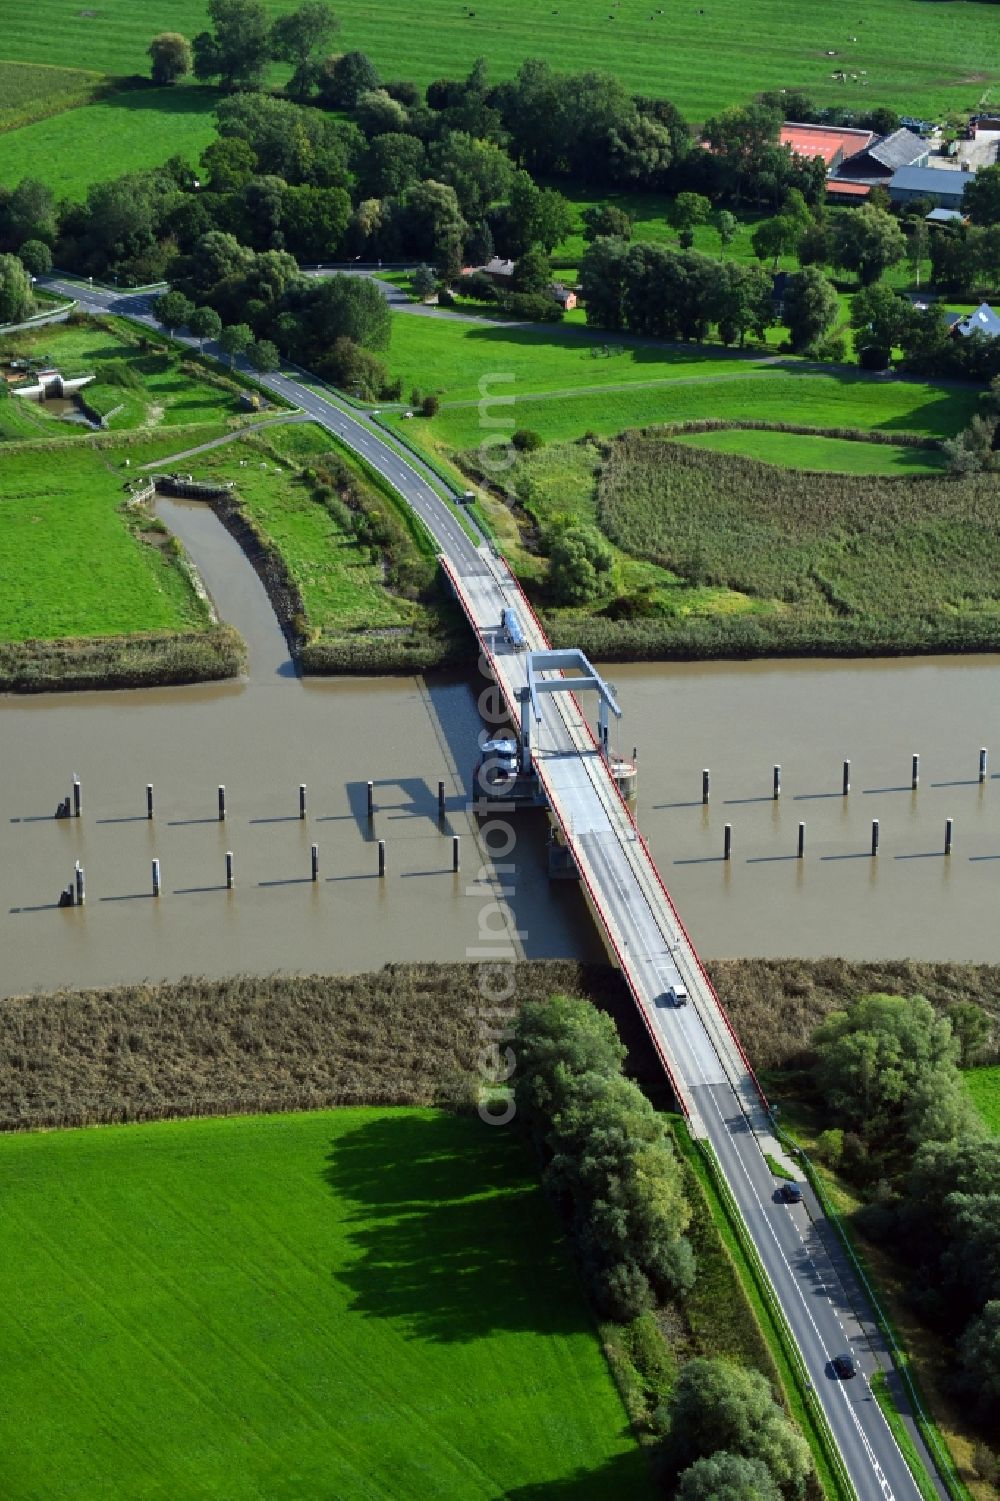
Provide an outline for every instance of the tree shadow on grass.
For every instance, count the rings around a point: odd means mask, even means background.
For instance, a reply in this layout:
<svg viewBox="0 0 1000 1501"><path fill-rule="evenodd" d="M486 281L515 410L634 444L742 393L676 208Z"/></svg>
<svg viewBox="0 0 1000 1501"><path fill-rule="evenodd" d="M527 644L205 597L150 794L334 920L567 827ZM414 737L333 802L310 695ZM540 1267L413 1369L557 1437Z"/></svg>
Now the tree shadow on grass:
<svg viewBox="0 0 1000 1501"><path fill-rule="evenodd" d="M624 1501L628 1498L645 1498L655 1494L652 1483L650 1458L633 1440L633 1447L611 1457L595 1468L579 1468L559 1478L515 1487L504 1491L495 1501ZM623 1429L623 1437L629 1430Z"/></svg>
<svg viewBox="0 0 1000 1501"><path fill-rule="evenodd" d="M352 1296L352 1310L372 1318L391 1318L409 1326L412 1337L445 1342L465 1342L501 1331L532 1331L544 1336L593 1332L589 1316L554 1215L542 1195L527 1149L512 1127L489 1127L471 1118L445 1115L423 1118L401 1113L373 1119L335 1140L323 1176L344 1206L350 1251L332 1275Z"/></svg>

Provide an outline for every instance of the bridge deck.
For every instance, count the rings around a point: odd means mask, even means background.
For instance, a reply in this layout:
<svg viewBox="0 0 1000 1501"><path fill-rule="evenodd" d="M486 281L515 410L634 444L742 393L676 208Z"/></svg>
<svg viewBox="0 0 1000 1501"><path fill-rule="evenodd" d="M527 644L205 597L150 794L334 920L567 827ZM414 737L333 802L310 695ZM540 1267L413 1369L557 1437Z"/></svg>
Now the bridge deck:
<svg viewBox="0 0 1000 1501"><path fill-rule="evenodd" d="M707 1134L695 1097L699 1086L727 1082L736 1094L739 1106L756 1133L770 1134L765 1100L626 803L622 798L575 694L542 695L542 720L534 729L533 763L553 814L573 855L597 922L628 984L694 1134ZM515 726L519 723L519 692L527 683L525 652L513 650L500 633L501 610L506 606L516 609L530 650L545 650L550 644L517 582L503 561L481 548L479 568L456 569L443 557L441 561L473 626ZM678 1008L662 1004L667 989L680 981L689 993L690 1005Z"/></svg>

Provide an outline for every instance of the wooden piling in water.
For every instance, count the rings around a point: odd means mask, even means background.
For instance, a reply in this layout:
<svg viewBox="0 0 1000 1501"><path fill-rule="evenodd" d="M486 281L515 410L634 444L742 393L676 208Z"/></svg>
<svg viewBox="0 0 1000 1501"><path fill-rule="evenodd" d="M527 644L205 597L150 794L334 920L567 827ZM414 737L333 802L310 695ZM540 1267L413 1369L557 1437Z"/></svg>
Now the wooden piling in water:
<svg viewBox="0 0 1000 1501"><path fill-rule="evenodd" d="M299 820L305 820L307 815L307 784L299 784Z"/></svg>
<svg viewBox="0 0 1000 1501"><path fill-rule="evenodd" d="M452 870L457 873L460 868L460 836L454 835L452 841Z"/></svg>
<svg viewBox="0 0 1000 1501"><path fill-rule="evenodd" d="M801 821L798 825L798 834L797 859L804 859L806 835L806 823Z"/></svg>
<svg viewBox="0 0 1000 1501"><path fill-rule="evenodd" d="M226 851L226 888L231 891L234 887L234 856L232 851Z"/></svg>
<svg viewBox="0 0 1000 1501"><path fill-rule="evenodd" d="M724 840L723 859L727 862L731 861L732 847L732 826L727 823L724 827Z"/></svg>
<svg viewBox="0 0 1000 1501"><path fill-rule="evenodd" d="M161 893L161 872L159 859L154 858L151 863L152 885L152 893L155 898L159 897Z"/></svg>
<svg viewBox="0 0 1000 1501"><path fill-rule="evenodd" d="M911 790L917 790L919 784L920 764L920 757L919 753L913 753L911 761Z"/></svg>
<svg viewBox="0 0 1000 1501"><path fill-rule="evenodd" d="M311 879L313 883L318 882L319 876L319 853L318 844L314 843L311 846Z"/></svg>
<svg viewBox="0 0 1000 1501"><path fill-rule="evenodd" d="M226 819L226 787L221 783L218 788L218 820L223 823Z"/></svg>
<svg viewBox="0 0 1000 1501"><path fill-rule="evenodd" d="M775 801L779 800L781 795L781 766L776 764L773 768L772 799Z"/></svg>
<svg viewBox="0 0 1000 1501"><path fill-rule="evenodd" d="M979 783L985 783L987 779L988 753L988 748L982 747L979 753Z"/></svg>
<svg viewBox="0 0 1000 1501"><path fill-rule="evenodd" d="M708 805L710 800L710 770L706 768L702 774L702 805Z"/></svg>
<svg viewBox="0 0 1000 1501"><path fill-rule="evenodd" d="M946 819L944 853L947 857L951 855L953 846L953 828L954 820L950 817Z"/></svg>
<svg viewBox="0 0 1000 1501"><path fill-rule="evenodd" d="M147 820L153 820L154 816L154 789L153 784L147 784L146 789Z"/></svg>
<svg viewBox="0 0 1000 1501"><path fill-rule="evenodd" d="M850 774L851 764L849 759L843 760L842 783L842 795L846 797L850 792Z"/></svg>
<svg viewBox="0 0 1000 1501"><path fill-rule="evenodd" d="M880 827L878 818L872 821L871 846L871 853L872 857L877 857L879 850Z"/></svg>
<svg viewBox="0 0 1000 1501"><path fill-rule="evenodd" d="M74 774L72 787L73 805L74 816L79 819L82 814L82 785L78 776Z"/></svg>
<svg viewBox="0 0 1000 1501"><path fill-rule="evenodd" d="M378 840L378 874L380 879L385 877L386 873L386 844L384 839Z"/></svg>
<svg viewBox="0 0 1000 1501"><path fill-rule="evenodd" d="M367 783L367 815L370 820L374 816L374 784L370 779Z"/></svg>

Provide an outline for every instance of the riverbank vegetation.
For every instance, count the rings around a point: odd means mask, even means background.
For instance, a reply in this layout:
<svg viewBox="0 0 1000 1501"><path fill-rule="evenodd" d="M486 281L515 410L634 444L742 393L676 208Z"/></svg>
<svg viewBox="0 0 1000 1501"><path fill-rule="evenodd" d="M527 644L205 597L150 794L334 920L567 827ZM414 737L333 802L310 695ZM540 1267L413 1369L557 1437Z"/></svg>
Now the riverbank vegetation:
<svg viewBox="0 0 1000 1501"><path fill-rule="evenodd" d="M304 1493L409 1498L423 1493L432 1472L435 1494L452 1501L564 1489L584 1501L653 1497L644 1456L631 1435L564 1244L520 1136L462 1116L426 1110L369 1108L231 1120L186 1121L13 1137L0 1141L6 1187L0 1281L7 1304L21 1311L10 1331L18 1374L7 1383L0 1429L11 1498L66 1489L81 1501L126 1501L159 1487L177 1495L294 1498ZM69 1297L73 1312L68 1324L59 1309ZM64 1276L69 1263L75 1268L72 1295ZM107 1421L94 1425L95 1397Z"/></svg>
<svg viewBox="0 0 1000 1501"><path fill-rule="evenodd" d="M543 449L520 457L507 483L521 526L510 552L547 616L554 640L573 640L595 657L733 656L779 654L857 654L995 649L1000 633L994 583L1000 556L995 477L985 474L959 479L920 475L909 478L801 472L721 452L706 452L654 429L605 444L588 443ZM568 534L603 548L605 567L577 572L567 585L561 539ZM466 456L476 476L488 475L488 457ZM912 437L899 450L920 460L926 451ZM816 440L791 430L799 445Z"/></svg>
<svg viewBox="0 0 1000 1501"><path fill-rule="evenodd" d="M424 1105L467 1101L474 1086L481 1042L476 965L405 964L355 976L245 976L0 998L0 1129L79 1125L190 1115L265 1112L363 1103ZM826 1016L868 992L925 995L942 1015L958 1003L977 1002L1000 1023L1000 966L901 962L861 963L830 958L821 960L714 960L707 967L756 1068L796 1070L811 1056L812 1034ZM611 1014L628 1052L628 1069L663 1105L662 1073L619 976L609 968L560 960L517 964L515 993L520 1001L542 1001L555 992L584 996ZM514 1019L514 1003L497 1006L496 1026Z"/></svg>

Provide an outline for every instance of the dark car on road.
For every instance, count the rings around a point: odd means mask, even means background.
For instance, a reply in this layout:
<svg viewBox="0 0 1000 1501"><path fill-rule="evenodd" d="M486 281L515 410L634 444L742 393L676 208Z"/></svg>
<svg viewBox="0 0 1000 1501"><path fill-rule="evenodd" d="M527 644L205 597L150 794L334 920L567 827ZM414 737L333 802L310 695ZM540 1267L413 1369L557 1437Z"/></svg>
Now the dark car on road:
<svg viewBox="0 0 1000 1501"><path fill-rule="evenodd" d="M835 1374L842 1379L849 1379L856 1375L857 1369L854 1357L850 1354L840 1354L833 1359L832 1364Z"/></svg>
<svg viewBox="0 0 1000 1501"><path fill-rule="evenodd" d="M787 1203L798 1203L802 1201L803 1196L800 1184L786 1179L781 1186L780 1191L781 1198Z"/></svg>

